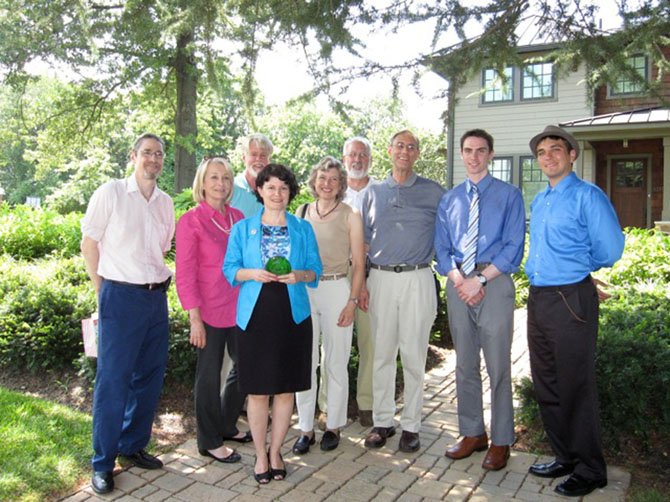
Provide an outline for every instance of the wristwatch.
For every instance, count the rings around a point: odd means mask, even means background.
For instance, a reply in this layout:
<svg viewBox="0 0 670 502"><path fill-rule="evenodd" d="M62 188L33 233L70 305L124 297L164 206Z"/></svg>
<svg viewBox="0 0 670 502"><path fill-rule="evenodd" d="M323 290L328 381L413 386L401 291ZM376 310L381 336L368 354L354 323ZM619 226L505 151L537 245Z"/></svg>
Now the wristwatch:
<svg viewBox="0 0 670 502"><path fill-rule="evenodd" d="M476 272L476 276L482 286L484 287L486 286L488 281L487 279L482 273L478 272L477 274Z"/></svg>
<svg viewBox="0 0 670 502"><path fill-rule="evenodd" d="M349 302L350 301L354 303L354 305L358 306L359 302L359 300L358 298L352 297L353 298L349 298Z"/></svg>

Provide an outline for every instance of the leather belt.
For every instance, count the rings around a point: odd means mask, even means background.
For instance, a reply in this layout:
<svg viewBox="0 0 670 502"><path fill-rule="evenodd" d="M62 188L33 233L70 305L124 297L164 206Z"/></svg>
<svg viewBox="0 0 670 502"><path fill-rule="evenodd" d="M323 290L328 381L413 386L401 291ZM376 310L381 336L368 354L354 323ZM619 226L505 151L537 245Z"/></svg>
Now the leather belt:
<svg viewBox="0 0 670 502"><path fill-rule="evenodd" d="M319 277L319 281L326 281L337 280L342 279L347 277L347 274L341 273L337 274L326 274L322 275Z"/></svg>
<svg viewBox="0 0 670 502"><path fill-rule="evenodd" d="M120 281L105 279L105 281L118 285L128 287L140 289L153 290L158 290L167 291L171 283L172 277L170 276L166 281L159 283L153 283L139 284L131 283Z"/></svg>
<svg viewBox="0 0 670 502"><path fill-rule="evenodd" d="M480 263L476 263L475 266L474 270L480 272L487 268L490 264L490 262L484 262ZM457 263L456 266L460 271L462 267L462 263Z"/></svg>
<svg viewBox="0 0 670 502"><path fill-rule="evenodd" d="M413 271L430 267L429 263L414 265L406 265L402 264L394 265L378 265L374 263L370 265L371 268L380 270L385 271L389 271L399 273L409 271Z"/></svg>

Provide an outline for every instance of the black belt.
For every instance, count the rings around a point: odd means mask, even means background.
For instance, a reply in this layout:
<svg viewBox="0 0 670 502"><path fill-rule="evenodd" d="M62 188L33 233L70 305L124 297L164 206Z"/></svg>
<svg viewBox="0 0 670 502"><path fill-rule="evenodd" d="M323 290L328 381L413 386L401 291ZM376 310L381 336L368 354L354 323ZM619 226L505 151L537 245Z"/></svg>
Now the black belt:
<svg viewBox="0 0 670 502"><path fill-rule="evenodd" d="M566 284L562 285L542 286L530 286L530 291L538 293L545 292L552 292L565 291L578 286L592 282L592 278L590 274L583 279L575 283Z"/></svg>
<svg viewBox="0 0 670 502"><path fill-rule="evenodd" d="M158 290L167 291L171 283L172 278L171 275L168 279L163 282L159 283L154 283L138 284L112 280L106 278L105 281L118 285L128 287L151 290Z"/></svg>
<svg viewBox="0 0 670 502"><path fill-rule="evenodd" d="M396 265L383 265L371 264L370 267L374 269L385 271L390 271L398 273L409 271L413 271L421 269L428 268L431 264L425 263L426 264L410 265L406 265L402 264Z"/></svg>
<svg viewBox="0 0 670 502"><path fill-rule="evenodd" d="M489 262L482 262L480 263L476 263L474 269L474 271L478 271L480 272L487 268L491 263ZM462 263L456 263L457 267L460 271L462 267Z"/></svg>

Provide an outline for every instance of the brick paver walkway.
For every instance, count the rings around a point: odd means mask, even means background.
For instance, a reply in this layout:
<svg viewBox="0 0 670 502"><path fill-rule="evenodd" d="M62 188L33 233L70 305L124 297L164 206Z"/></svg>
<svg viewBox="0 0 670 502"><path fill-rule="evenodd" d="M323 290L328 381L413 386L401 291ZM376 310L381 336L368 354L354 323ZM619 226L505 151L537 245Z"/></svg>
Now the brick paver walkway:
<svg viewBox="0 0 670 502"><path fill-rule="evenodd" d="M294 502L305 501L427 501L438 500L461 501L548 501L567 500L553 492L554 485L561 480L545 480L527 474L527 467L538 460L537 455L513 451L507 467L499 472L488 472L480 467L486 452L476 453L464 460L454 461L444 457L445 448L458 438L454 368L455 356L452 350L444 363L426 375L425 388L424 419L420 435L422 447L416 454L398 452L399 433L389 440L384 448L369 451L362 443L368 430L353 422L343 430L340 446L332 452L322 452L316 444L307 455L297 457L290 452L298 433L297 429L291 428L282 449L288 470L287 479L260 486L252 479L254 450L250 443L237 448L243 458L239 464L228 465L215 462L198 454L195 439L190 440L161 457L166 466L163 470L149 471L132 468L115 476L115 492L105 496L96 496L89 487L65 499L71 501L117 500L122 501L254 501L277 500ZM619 467L608 466L609 486L586 497L586 501L624 501L631 475ZM517 310L515 317L515 334L512 353L514 378L529 374L529 368L525 331L525 310ZM487 387L483 401L489 406Z"/></svg>

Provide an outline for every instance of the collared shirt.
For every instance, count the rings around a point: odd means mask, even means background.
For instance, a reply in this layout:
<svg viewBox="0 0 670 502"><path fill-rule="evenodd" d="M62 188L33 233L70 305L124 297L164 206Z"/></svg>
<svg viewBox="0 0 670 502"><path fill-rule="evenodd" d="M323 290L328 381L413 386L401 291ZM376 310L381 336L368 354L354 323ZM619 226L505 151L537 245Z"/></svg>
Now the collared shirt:
<svg viewBox="0 0 670 502"><path fill-rule="evenodd" d="M171 274L164 261L164 253L170 250L175 228L174 210L171 198L156 186L148 202L140 191L134 174L126 179L109 181L96 190L91 198L85 215L81 221L82 234L97 242L100 255L97 274L107 279L138 284L157 283L164 282Z"/></svg>
<svg viewBox="0 0 670 502"><path fill-rule="evenodd" d="M351 188L352 187L347 187L343 201L350 206L356 209L360 212L362 209L362 204L364 196L367 192L370 187L378 183L378 181L371 177L369 177L368 182L362 189L358 191Z"/></svg>
<svg viewBox="0 0 670 502"><path fill-rule="evenodd" d="M366 243L369 247L369 256L372 263L379 265L395 265L399 264L416 265L431 262L434 254L433 247L436 214L438 205L444 190L438 183L413 173L404 185L399 185L390 174L384 181L370 187L363 198L362 213Z"/></svg>
<svg viewBox="0 0 670 502"><path fill-rule="evenodd" d="M512 273L518 270L523 256L525 236L525 214L522 196L519 189L488 174L476 185L479 191L479 231L476 258L476 263L493 263L501 273ZM447 275L449 271L457 267L457 263L462 263L464 258L465 240L469 222L469 209L471 198L470 189L473 184L469 179L443 195L438 210L435 233L435 247L437 259L437 271L442 275Z"/></svg>
<svg viewBox="0 0 670 502"><path fill-rule="evenodd" d="M203 200L199 205L185 213L180 219L176 228L176 284L177 292L183 308L187 310L199 307L202 320L210 326L221 328L234 327L239 288L233 288L223 275L222 267L232 225L244 217L242 212L227 205L224 216Z"/></svg>
<svg viewBox="0 0 670 502"><path fill-rule="evenodd" d="M233 194L230 205L243 212L245 219L256 214L261 210L263 206L257 199L254 193L251 189L245 175L245 171L242 172L235 176Z"/></svg>
<svg viewBox="0 0 670 502"><path fill-rule="evenodd" d="M608 198L599 187L578 178L573 171L553 188L549 185L546 189L537 194L531 205L530 236L530 249L525 269L532 286L552 286L576 283L582 280L590 273L604 267L610 267L621 257L624 246L624 237L615 212Z"/></svg>

